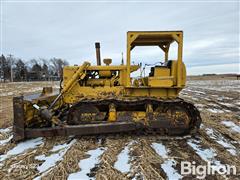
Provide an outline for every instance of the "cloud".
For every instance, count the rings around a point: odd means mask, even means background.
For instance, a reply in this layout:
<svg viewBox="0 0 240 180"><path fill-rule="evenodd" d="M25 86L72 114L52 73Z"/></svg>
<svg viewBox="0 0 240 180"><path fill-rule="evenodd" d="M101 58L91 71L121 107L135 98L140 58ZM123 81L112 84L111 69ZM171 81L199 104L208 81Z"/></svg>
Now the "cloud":
<svg viewBox="0 0 240 180"><path fill-rule="evenodd" d="M239 11L238 4L234 2L208 3L181 3L165 3L161 2L155 3L146 3L142 2L138 3L121 2L115 3L96 3L70 3L62 2L42 3L38 2L14 3L3 2L3 18L1 22L3 27L3 35L2 44L3 54L12 54L26 60L36 57L50 58L53 57L60 57L67 60L72 64L80 64L85 60L89 60L95 64L95 56L94 41L101 41L102 58L110 56L113 60L114 64L121 62L121 52L126 56L126 32L130 30L184 30L184 51L183 56L185 62L189 68L198 66L204 70L203 66L208 65L214 65L238 63L239 59ZM163 60L163 54L159 48L148 49L140 48L133 51L133 59L136 63L141 61L145 63L153 63L157 61ZM172 47L170 58L175 59L177 55ZM236 71L230 65L230 71Z"/></svg>
<svg viewBox="0 0 240 180"><path fill-rule="evenodd" d="M201 66L189 67L187 70L187 74L190 75L195 75L208 74L212 74L216 73L217 74L234 73L239 73L240 71L240 67L239 63L235 63L231 64L221 64L213 65Z"/></svg>
<svg viewBox="0 0 240 180"><path fill-rule="evenodd" d="M202 39L194 41L195 42L190 42L185 45L185 49L186 49L188 53L192 53L192 52L201 50L202 49L208 49L210 47L218 45L218 44L226 42L227 41L223 38L218 39L214 39L208 38L210 39Z"/></svg>

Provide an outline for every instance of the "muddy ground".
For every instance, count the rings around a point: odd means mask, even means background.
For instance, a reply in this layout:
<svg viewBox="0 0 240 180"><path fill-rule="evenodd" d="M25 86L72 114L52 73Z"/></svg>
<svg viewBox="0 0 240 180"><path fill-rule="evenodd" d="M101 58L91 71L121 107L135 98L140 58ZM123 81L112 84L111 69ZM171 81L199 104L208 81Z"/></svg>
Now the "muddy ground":
<svg viewBox="0 0 240 180"><path fill-rule="evenodd" d="M27 94L40 91L42 86L51 86L58 87L58 83L48 82L20 83L0 83L0 179L7 179L94 179L184 179L203 178L204 176L190 174L186 175L181 174L181 162L186 161L190 162L195 166L211 164L213 168L224 167L228 167L225 165L235 166L238 174L236 175L231 171L230 175L217 173L205 176L205 179L239 179L240 165L240 103L239 99L240 87L240 80L190 80L180 96L196 105L200 111L203 121L198 134L194 136L174 137L169 137L157 135L144 135L125 133L126 134L105 135L82 137L64 137L38 138L25 141L17 144L11 143L12 135L12 107L11 102L14 95Z"/></svg>

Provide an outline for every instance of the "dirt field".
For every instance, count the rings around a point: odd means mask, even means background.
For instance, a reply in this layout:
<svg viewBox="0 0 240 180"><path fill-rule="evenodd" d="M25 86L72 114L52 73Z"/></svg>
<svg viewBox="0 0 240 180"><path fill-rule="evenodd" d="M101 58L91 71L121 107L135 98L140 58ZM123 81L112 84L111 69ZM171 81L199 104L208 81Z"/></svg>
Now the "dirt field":
<svg viewBox="0 0 240 180"><path fill-rule="evenodd" d="M0 179L7 179L81 179L159 179L190 179L197 178L196 174L186 175L181 174L181 162L188 161L196 166L201 165L206 165L210 162L212 166L216 168L225 165L235 166L237 171L238 175L222 175L218 174L212 175L207 175L204 179L239 179L240 165L240 103L239 99L240 87L240 80L190 80L186 89L181 92L181 97L195 104L200 111L203 121L199 133L193 137L189 136L181 137L168 137L157 135L117 134L115 135L79 137L68 137L38 138L25 141L17 144L11 143L12 135L12 110L11 101L13 96L23 94L40 91L42 86L51 86L58 87L58 83L46 82L22 83L12 83L0 84Z"/></svg>

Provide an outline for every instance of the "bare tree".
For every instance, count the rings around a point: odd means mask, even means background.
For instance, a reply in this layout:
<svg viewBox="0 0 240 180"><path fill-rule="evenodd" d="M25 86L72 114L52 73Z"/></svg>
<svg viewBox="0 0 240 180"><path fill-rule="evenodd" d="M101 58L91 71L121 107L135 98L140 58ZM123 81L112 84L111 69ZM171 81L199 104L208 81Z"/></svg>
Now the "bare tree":
<svg viewBox="0 0 240 180"><path fill-rule="evenodd" d="M5 82L4 73L4 65L6 61L6 59L3 54L2 54L0 58L0 81L4 80Z"/></svg>
<svg viewBox="0 0 240 180"><path fill-rule="evenodd" d="M27 76L27 68L24 62L22 61L24 60L18 59L15 64L15 66L16 66L14 71L15 73L15 78L17 81L21 81L26 80Z"/></svg>
<svg viewBox="0 0 240 180"><path fill-rule="evenodd" d="M42 58L36 59L35 58L28 61L24 61L24 60L18 58L18 59L15 58L11 55L6 58L4 55L0 56L0 79L5 81L7 80L11 80L14 76L14 79L18 81L27 80L46 80L54 76L53 79L57 80L58 79L62 77L63 67L69 64L67 61L59 58L46 59Z"/></svg>
<svg viewBox="0 0 240 180"><path fill-rule="evenodd" d="M3 79L5 83L6 80L10 80L11 78L11 61L9 61L9 58L5 58L5 57L3 54L1 57L1 79Z"/></svg>
<svg viewBox="0 0 240 180"><path fill-rule="evenodd" d="M56 73L58 77L62 77L63 69L63 67L69 64L67 61L59 58L53 58L50 60L53 65L55 75Z"/></svg>

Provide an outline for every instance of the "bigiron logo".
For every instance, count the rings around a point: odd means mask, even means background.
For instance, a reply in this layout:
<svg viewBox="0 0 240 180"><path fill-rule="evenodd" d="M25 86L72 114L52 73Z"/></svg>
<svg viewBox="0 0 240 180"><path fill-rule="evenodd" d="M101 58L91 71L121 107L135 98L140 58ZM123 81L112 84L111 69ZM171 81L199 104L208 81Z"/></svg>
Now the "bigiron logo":
<svg viewBox="0 0 240 180"><path fill-rule="evenodd" d="M200 179L204 179L207 175L217 175L215 174L224 175L237 175L237 170L235 166L227 165L228 164L224 165L220 164L216 165L211 164L211 162L207 162L207 165L196 165L196 162L194 161L191 162L187 161L182 161L181 164L181 175L196 175L196 177Z"/></svg>

